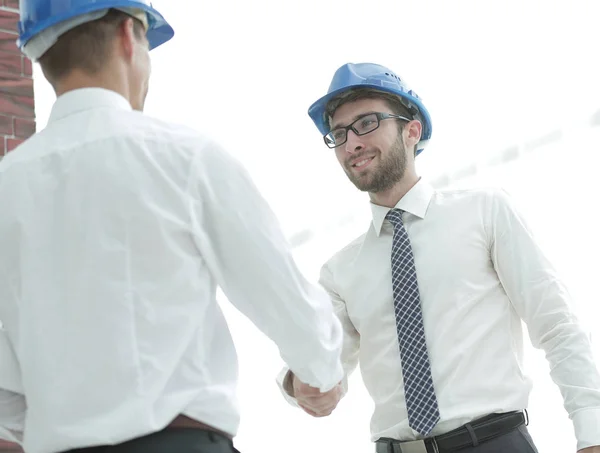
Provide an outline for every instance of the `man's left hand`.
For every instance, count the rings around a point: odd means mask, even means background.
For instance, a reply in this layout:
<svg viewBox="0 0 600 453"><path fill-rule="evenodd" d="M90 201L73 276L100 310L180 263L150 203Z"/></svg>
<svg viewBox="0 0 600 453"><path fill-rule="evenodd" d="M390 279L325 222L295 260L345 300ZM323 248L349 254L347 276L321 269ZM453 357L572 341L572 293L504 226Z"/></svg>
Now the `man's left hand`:
<svg viewBox="0 0 600 453"><path fill-rule="evenodd" d="M578 453L600 453L600 446L591 446L593 447L589 447L579 450Z"/></svg>

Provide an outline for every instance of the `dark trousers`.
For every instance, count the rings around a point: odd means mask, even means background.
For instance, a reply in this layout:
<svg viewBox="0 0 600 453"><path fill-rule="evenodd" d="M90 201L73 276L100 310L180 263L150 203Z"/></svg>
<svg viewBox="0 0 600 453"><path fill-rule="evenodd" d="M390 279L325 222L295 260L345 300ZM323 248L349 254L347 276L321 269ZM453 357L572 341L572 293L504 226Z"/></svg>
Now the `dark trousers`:
<svg viewBox="0 0 600 453"><path fill-rule="evenodd" d="M239 453L234 447L231 440L214 432L197 429L183 428L170 428L165 430L125 442L120 444L108 446L99 446L70 450L64 453Z"/></svg>

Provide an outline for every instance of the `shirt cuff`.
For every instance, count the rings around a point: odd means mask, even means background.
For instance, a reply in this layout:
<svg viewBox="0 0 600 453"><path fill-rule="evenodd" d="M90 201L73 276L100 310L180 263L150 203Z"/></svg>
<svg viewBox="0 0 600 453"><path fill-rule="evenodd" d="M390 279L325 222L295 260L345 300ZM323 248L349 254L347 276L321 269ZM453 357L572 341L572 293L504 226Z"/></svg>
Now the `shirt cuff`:
<svg viewBox="0 0 600 453"><path fill-rule="evenodd" d="M0 439L20 445L22 445L23 439L23 435L22 431L12 430L8 428L0 426Z"/></svg>
<svg viewBox="0 0 600 453"><path fill-rule="evenodd" d="M597 408L583 409L576 412L571 416L574 426L575 432L575 436L577 440L577 449L578 451L584 448L595 446L600 446L600 431L598 428L600 425L600 407Z"/></svg>
<svg viewBox="0 0 600 453"><path fill-rule="evenodd" d="M11 442L20 443L22 442L27 407L25 399L23 395L2 389L0 389L0 438Z"/></svg>
<svg viewBox="0 0 600 453"><path fill-rule="evenodd" d="M12 392L24 394L21 378L20 367L5 330L0 328L0 388L12 391Z"/></svg>

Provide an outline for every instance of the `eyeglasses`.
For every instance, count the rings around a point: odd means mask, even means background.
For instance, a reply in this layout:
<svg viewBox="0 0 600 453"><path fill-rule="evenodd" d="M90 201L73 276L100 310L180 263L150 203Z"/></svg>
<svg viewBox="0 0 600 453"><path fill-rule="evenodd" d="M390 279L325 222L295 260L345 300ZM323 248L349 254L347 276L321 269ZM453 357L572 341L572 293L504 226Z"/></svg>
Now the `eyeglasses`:
<svg viewBox="0 0 600 453"><path fill-rule="evenodd" d="M361 136L372 132L378 128L381 120L390 119L397 119L409 122L411 119L398 115L386 113L370 113L360 117L351 124L350 125L337 128L331 131L323 137L326 145L330 148L335 148L345 143L346 143L348 130L352 130L356 135Z"/></svg>

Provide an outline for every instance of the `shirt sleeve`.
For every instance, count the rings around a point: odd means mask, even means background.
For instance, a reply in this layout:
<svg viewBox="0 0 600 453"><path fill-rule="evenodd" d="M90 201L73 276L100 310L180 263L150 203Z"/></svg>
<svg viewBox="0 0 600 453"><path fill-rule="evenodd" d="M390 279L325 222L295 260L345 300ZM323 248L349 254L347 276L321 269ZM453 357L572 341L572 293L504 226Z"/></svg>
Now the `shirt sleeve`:
<svg viewBox="0 0 600 453"><path fill-rule="evenodd" d="M342 364L344 371L344 377L342 381L343 396L348 392L348 378L356 368L359 360L360 336L352 322L348 314L345 302L335 289L335 283L333 274L327 262L321 269L319 283L325 288L331 299L334 311L342 326L343 332ZM291 376L288 368L284 367L277 377L277 383L286 401L293 405L297 405L297 401L291 394Z"/></svg>
<svg viewBox="0 0 600 453"><path fill-rule="evenodd" d="M499 190L491 196L489 225L492 233L491 251L493 263L505 290L519 315L527 325L530 338L534 347L543 349L549 362L551 377L558 386L564 400L564 405L574 425L578 449L600 444L600 376L589 337L582 327L571 307L571 301L567 290L557 273L534 239L532 233L506 193Z"/></svg>
<svg viewBox="0 0 600 453"><path fill-rule="evenodd" d="M24 423L26 412L26 405L25 398L22 394L18 394L4 389L0 389L0 438L12 442L21 444L23 439Z"/></svg>
<svg viewBox="0 0 600 453"><path fill-rule="evenodd" d="M323 391L331 390L342 378L343 370L340 361L342 342L342 328L334 314L327 293L317 285L309 283L299 270L292 256L291 248L283 233L275 216L246 171L234 158L214 144L200 147L194 158L190 177L191 209L194 239L203 259L230 302L244 314L278 346L282 358L302 381Z"/></svg>
<svg viewBox="0 0 600 453"><path fill-rule="evenodd" d="M22 443L25 416L26 412L26 401L23 395L20 371L19 365L5 330L0 328L0 438L17 443Z"/></svg>

